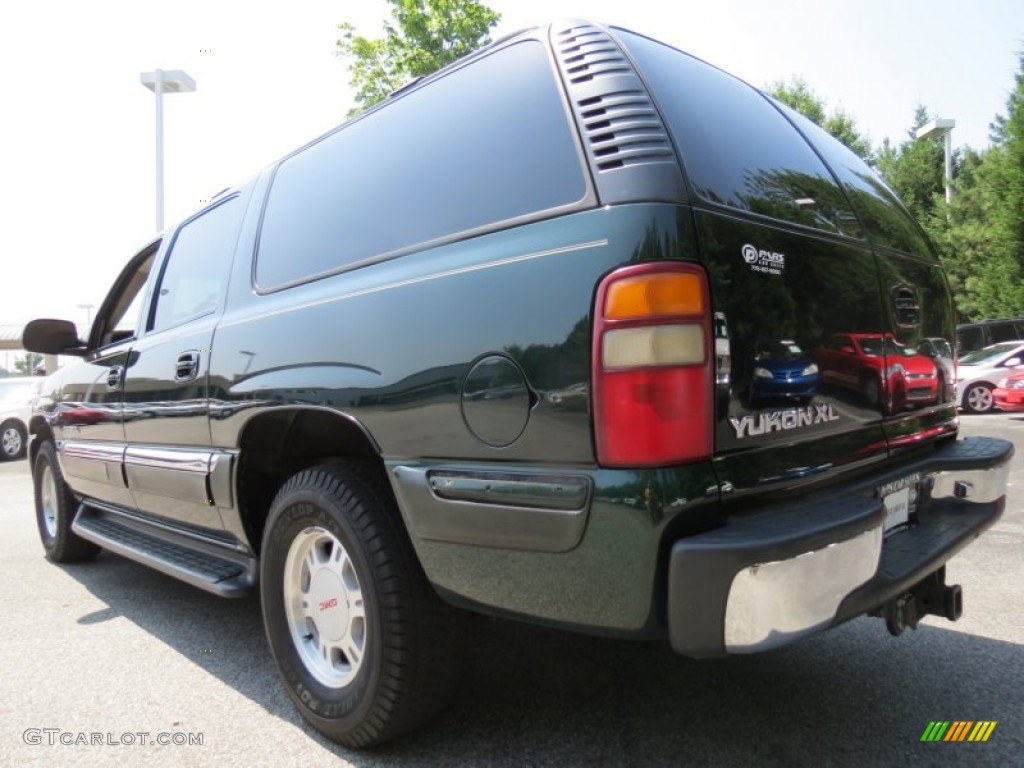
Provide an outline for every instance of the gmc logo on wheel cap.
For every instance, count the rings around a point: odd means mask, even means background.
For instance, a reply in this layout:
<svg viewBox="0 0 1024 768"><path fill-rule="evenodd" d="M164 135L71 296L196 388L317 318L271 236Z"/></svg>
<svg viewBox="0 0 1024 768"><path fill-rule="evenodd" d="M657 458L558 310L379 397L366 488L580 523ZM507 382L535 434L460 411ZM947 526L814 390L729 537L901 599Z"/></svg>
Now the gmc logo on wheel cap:
<svg viewBox="0 0 1024 768"><path fill-rule="evenodd" d="M337 606L338 602L337 598L332 598L325 601L321 601L318 605L321 612L328 610Z"/></svg>

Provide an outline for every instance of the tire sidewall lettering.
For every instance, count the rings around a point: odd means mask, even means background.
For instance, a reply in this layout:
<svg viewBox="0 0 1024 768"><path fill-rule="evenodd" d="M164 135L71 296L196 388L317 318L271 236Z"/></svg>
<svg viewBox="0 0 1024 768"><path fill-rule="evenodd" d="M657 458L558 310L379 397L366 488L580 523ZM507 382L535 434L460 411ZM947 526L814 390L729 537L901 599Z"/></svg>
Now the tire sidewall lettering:
<svg viewBox="0 0 1024 768"><path fill-rule="evenodd" d="M368 632L379 638L382 630L378 615L378 598L372 570L364 555L361 542L350 521L337 519L324 508L331 503L330 498L307 489L294 495L273 521L268 521L267 534L272 546L264 545L264 572L270 575L270 581L264 581L264 620L266 632L277 658L280 670L294 701L315 719L347 720L361 718L372 703L366 694L368 689L375 686L380 673L378 656L375 642L369 645L362 667L353 681L343 689L330 689L314 679L304 667L285 625L283 581L284 564L289 546L298 533L312 526L319 526L331 532L340 539L356 566L366 601Z"/></svg>

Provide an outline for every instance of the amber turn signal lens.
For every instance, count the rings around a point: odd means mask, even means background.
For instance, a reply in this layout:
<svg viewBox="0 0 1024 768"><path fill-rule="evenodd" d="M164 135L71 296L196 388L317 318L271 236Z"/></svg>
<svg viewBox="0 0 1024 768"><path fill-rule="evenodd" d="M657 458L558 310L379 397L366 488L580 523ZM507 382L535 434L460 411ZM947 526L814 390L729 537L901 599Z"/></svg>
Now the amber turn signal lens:
<svg viewBox="0 0 1024 768"><path fill-rule="evenodd" d="M696 315L704 311L701 279L696 274L682 273L662 273L617 280L609 286L604 307L604 317L611 320L676 315Z"/></svg>

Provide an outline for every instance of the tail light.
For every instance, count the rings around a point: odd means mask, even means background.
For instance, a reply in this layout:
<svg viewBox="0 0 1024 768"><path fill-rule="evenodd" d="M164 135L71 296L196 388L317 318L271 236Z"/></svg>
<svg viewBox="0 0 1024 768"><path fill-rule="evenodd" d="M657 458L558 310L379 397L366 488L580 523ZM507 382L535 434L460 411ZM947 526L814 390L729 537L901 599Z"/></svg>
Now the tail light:
<svg viewBox="0 0 1024 768"><path fill-rule="evenodd" d="M663 262L625 267L610 274L599 284L596 301L592 357L593 413L597 461L603 466L622 467L663 466L707 458L712 452L714 350L706 273L698 264Z"/></svg>

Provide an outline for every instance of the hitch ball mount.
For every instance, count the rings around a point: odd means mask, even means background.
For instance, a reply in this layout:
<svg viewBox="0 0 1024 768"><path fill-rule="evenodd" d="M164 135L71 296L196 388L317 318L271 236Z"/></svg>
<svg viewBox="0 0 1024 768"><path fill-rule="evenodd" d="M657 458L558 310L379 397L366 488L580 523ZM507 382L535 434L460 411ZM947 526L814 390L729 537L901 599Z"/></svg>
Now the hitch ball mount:
<svg viewBox="0 0 1024 768"><path fill-rule="evenodd" d="M916 629L919 622L924 616L931 615L941 616L951 621L957 621L962 614L963 604L963 595L961 585L945 585L945 565L934 572L902 594L892 599L869 614L884 618L889 632L894 636L900 636L907 628Z"/></svg>

